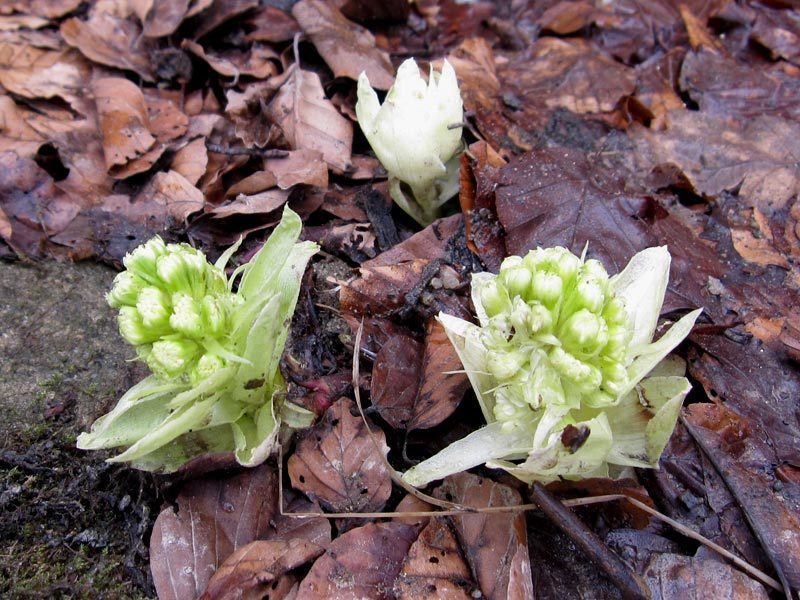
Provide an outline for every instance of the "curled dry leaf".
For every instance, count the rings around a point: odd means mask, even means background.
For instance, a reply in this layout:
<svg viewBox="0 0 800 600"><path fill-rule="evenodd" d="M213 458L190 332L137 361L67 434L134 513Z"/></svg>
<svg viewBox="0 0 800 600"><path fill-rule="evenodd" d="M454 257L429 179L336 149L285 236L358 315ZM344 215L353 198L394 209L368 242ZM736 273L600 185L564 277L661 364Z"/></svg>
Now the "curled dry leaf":
<svg viewBox="0 0 800 600"><path fill-rule="evenodd" d="M276 512L277 479L274 470L268 466L264 465L229 478L207 477L191 481L182 490L177 498L178 512L170 507L163 510L156 520L150 542L151 569L156 590L161 600L186 600L202 594L214 572L234 551L265 535Z"/></svg>
<svg viewBox="0 0 800 600"><path fill-rule="evenodd" d="M244 75L253 77L257 79L265 79L277 74L277 67L274 61L278 60L278 54L267 46L255 42L247 51L231 50L220 53L207 52L201 45L190 40L184 40L180 46L203 60L215 71L221 75L234 78L235 80Z"/></svg>
<svg viewBox="0 0 800 600"><path fill-rule="evenodd" d="M418 528L397 522L368 524L348 531L334 540L328 550L315 563L299 587L297 598L335 598L339 600L391 600L393 586L409 548L415 539Z"/></svg>
<svg viewBox="0 0 800 600"><path fill-rule="evenodd" d="M320 422L302 434L295 452L288 460L288 470L292 485L320 503L324 508L336 512L366 512L381 510L390 496L392 486L390 476L381 457L352 401L344 397L333 404L326 412ZM385 455L388 451L383 432L373 427L372 435Z"/></svg>
<svg viewBox="0 0 800 600"><path fill-rule="evenodd" d="M185 178L191 185L197 185L201 177L205 174L208 163L208 153L206 149L205 139L199 138L190 142L177 151L173 157L171 165L171 169Z"/></svg>
<svg viewBox="0 0 800 600"><path fill-rule="evenodd" d="M530 559L528 553L526 526L524 512L514 513L476 513L451 517L467 560L485 598L492 599L533 599ZM433 493L436 497L473 507L512 506L523 504L519 493L508 486L464 472L447 478Z"/></svg>
<svg viewBox="0 0 800 600"><path fill-rule="evenodd" d="M199 600L209 600L260 599L266 597L277 600L286 596L297 580L294 576L284 577L287 573L324 553L324 548L304 539L291 539L289 540L258 540L250 543L231 554L210 579L208 587Z"/></svg>
<svg viewBox="0 0 800 600"><path fill-rule="evenodd" d="M327 163L333 168L343 172L350 169L351 150L353 135L353 124L341 115L325 94L319 76L315 73L292 66L290 75L270 103L267 111L270 118L280 126L292 149L306 149L320 152Z"/></svg>
<svg viewBox="0 0 800 600"><path fill-rule="evenodd" d="M102 78L94 81L91 88L95 99L103 138L103 146L107 170L111 171L118 167L124 167L130 162L143 156L155 146L156 139L149 130L149 119L146 102L140 88L125 78Z"/></svg>
<svg viewBox="0 0 800 600"><path fill-rule="evenodd" d="M181 175L174 171L158 172L148 185L144 187L140 193L139 197L149 197L152 201L161 206L161 210L176 223L184 222L190 214L202 210L204 205L204 196L196 187L192 185Z"/></svg>
<svg viewBox="0 0 800 600"><path fill-rule="evenodd" d="M50 98L62 98L79 112L85 112L82 97L89 74L89 67L80 55L72 49L54 51L39 49L29 45L0 42L0 84L9 92L29 99Z"/></svg>
<svg viewBox="0 0 800 600"><path fill-rule="evenodd" d="M105 65L135 72L147 81L154 81L153 69L150 60L151 43L145 38L141 38L141 29L136 23L104 12L95 12L87 22L73 17L61 23L60 32L67 44L76 48L90 60Z"/></svg>
<svg viewBox="0 0 800 600"><path fill-rule="evenodd" d="M399 600L435 599L452 600L468 600L475 597L476 587L455 535L444 519L432 519L411 546L394 586L394 592Z"/></svg>
<svg viewBox="0 0 800 600"><path fill-rule="evenodd" d="M42 136L25 121L31 116L30 111L25 110L16 104L10 96L2 95L0 99L0 152L12 151L22 158L33 158L46 139Z"/></svg>
<svg viewBox="0 0 800 600"><path fill-rule="evenodd" d="M300 184L322 187L328 187L328 169L321 153L313 150L302 149L290 151L285 157L265 159L264 168L274 174L277 186L283 189L288 189L295 185Z"/></svg>
<svg viewBox="0 0 800 600"><path fill-rule="evenodd" d="M372 86L378 89L388 90L394 82L394 70L388 54L377 46L374 36L366 29L347 19L333 4L319 0L302 0L293 6L292 13L302 29L311 39L317 50L337 77L347 77L356 81L362 71L366 73Z"/></svg>

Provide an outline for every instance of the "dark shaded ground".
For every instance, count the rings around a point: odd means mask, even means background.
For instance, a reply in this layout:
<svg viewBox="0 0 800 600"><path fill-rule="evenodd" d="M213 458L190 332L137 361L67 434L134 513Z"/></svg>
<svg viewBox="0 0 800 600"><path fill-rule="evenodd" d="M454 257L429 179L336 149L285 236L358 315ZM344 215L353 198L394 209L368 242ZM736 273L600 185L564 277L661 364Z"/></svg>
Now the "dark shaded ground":
<svg viewBox="0 0 800 600"><path fill-rule="evenodd" d="M140 598L152 595L146 544L158 507L155 478L125 468L105 464L97 453L83 453L74 447L76 435L108 408L138 377L138 364L127 362L130 352L117 333L113 312L107 308L102 297L115 274L110 269L97 265L0 263L0 412L0 514L0 596L7 598L34 598L47 597Z"/></svg>

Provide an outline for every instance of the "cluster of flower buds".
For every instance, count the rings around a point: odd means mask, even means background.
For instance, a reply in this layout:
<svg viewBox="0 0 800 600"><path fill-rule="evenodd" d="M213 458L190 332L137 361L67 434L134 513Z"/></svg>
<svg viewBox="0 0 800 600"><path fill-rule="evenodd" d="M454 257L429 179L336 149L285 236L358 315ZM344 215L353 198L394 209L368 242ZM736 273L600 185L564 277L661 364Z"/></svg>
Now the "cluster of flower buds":
<svg viewBox="0 0 800 600"><path fill-rule="evenodd" d="M120 332L124 339L136 347L139 357L146 362L154 374L163 378L185 377L194 382L202 380L223 366L226 362L219 350L226 346L224 338L228 334L230 313L237 300L235 295L228 290L226 277L221 269L209 263L203 253L185 244L166 244L157 236L127 255L123 260L126 270L116 276L112 289L107 295L108 304L119 311L118 321Z"/></svg>
<svg viewBox="0 0 800 600"><path fill-rule="evenodd" d="M485 282L479 292L488 321L479 336L489 355L488 368L499 385L495 391L494 417L499 421L511 424L527 418L544 404L601 407L615 405L627 383L628 346L632 333L627 314L620 300L613 297L605 268L596 260L582 260L564 248L534 249L526 257L511 256L503 262L498 276Z"/></svg>
<svg viewBox="0 0 800 600"><path fill-rule="evenodd" d="M666 247L648 248L636 254L622 272L610 278L600 261L579 258L563 247L531 250L525 257L511 256L502 263L499 274L479 273L472 275L472 298L480 326L440 312L439 317L464 366L488 424L407 471L402 478L411 485L420 485L481 464L503 469L526 482L622 474L627 467L655 467L677 421L682 401L692 386L684 376L685 365L679 360L665 360L670 352L689 334L701 308L682 317L654 343L653 338L667 287L670 257Z"/></svg>

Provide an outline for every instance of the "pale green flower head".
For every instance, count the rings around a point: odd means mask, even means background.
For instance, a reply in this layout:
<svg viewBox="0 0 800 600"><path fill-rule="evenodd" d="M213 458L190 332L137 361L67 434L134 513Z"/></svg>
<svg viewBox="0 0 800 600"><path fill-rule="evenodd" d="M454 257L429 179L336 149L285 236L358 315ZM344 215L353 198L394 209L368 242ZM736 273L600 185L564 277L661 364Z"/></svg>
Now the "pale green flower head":
<svg viewBox="0 0 800 600"><path fill-rule="evenodd" d="M358 121L374 152L388 172L392 197L406 212L423 225L427 225L437 217L440 206L458 190L458 155L461 149L462 127L448 128L463 121L463 107L455 72L445 59L441 74L434 72L431 67L428 83L424 81L414 60L409 58L399 67L395 81L382 106L365 73L359 75L356 110ZM410 199L400 184L407 185L413 195Z"/></svg>
<svg viewBox="0 0 800 600"><path fill-rule="evenodd" d="M273 448L282 418L291 426L308 426L314 416L300 407L282 403L286 387L278 369L306 264L319 247L311 242L297 243L302 221L287 207L280 224L252 260L235 271L230 280L225 276L224 267L238 245L227 250L216 264L209 263L203 253L185 244L165 244L158 236L127 255L123 262L128 269L118 275L106 300L119 311L120 334L135 347L137 356L148 365L153 374L129 390L112 411L95 421L90 432L81 434L76 444L82 449L123 448L111 462L129 462L137 468L170 472L203 453L234 452L239 463L250 467L265 460ZM238 290L233 292L234 280L240 277Z"/></svg>
<svg viewBox="0 0 800 600"><path fill-rule="evenodd" d="M656 343L652 341L668 282L670 256L666 247L650 248L635 255L622 273L610 278L601 262L578 257L561 247L533 250L524 257L511 256L504 261L498 274L481 273L473 275L472 296L480 326L442 313L438 316L462 361L480 403L487 426L452 444L440 453L407 471L403 479L416 486L480 464L502 468L526 482L614 475L626 467L656 467L678 417L681 404L690 387L679 359L663 359L687 336L702 308L681 318Z"/></svg>

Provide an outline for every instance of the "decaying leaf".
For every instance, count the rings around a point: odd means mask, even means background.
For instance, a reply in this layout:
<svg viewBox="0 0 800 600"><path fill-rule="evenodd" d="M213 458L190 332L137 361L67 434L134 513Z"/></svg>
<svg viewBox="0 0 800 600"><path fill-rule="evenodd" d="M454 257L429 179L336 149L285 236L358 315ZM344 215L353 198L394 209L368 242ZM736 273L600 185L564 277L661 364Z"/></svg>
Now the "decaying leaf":
<svg viewBox="0 0 800 600"><path fill-rule="evenodd" d="M533 599L530 559L528 553L525 518L523 513L475 513L451 517L469 565L484 597L490 599ZM507 486L469 473L461 473L447 478L434 492L437 497L464 505L476 507L511 506L522 504L520 493Z"/></svg>
<svg viewBox="0 0 800 600"><path fill-rule="evenodd" d="M769 596L762 585L729 565L713 559L699 559L676 554L659 554L650 563L643 574L652 593L653 600L666 600L682 598L690 596L699 598L703 597L734 598L745 600L766 600Z"/></svg>
<svg viewBox="0 0 800 600"><path fill-rule="evenodd" d="M155 522L150 544L151 568L157 593L161 600L183 600L200 596L214 573L234 551L265 535L276 510L277 479L271 467L264 465L230 478L208 477L192 481L183 488L177 499L178 511L170 507L163 510Z"/></svg>
<svg viewBox="0 0 800 600"><path fill-rule="evenodd" d="M293 486L321 504L324 508L336 512L376 511L382 509L391 494L391 478L352 401L343 398L334 403L326 412L320 422L302 434L294 454L289 458L288 469ZM384 454L388 452L384 434L379 430L373 428L373 435Z"/></svg>
<svg viewBox="0 0 800 600"><path fill-rule="evenodd" d="M352 123L342 116L326 96L318 75L294 66L289 77L269 104L268 113L273 120L279 124L292 149L306 149L320 152L331 167L343 172L350 169L350 163L353 132Z"/></svg>
<svg viewBox="0 0 800 600"><path fill-rule="evenodd" d="M372 523L350 530L334 540L329 549L314 564L298 589L298 598L337 598L341 600L369 599L374 600L390 600L393 596L393 585L418 529L413 526L389 521L385 523Z"/></svg>
<svg viewBox="0 0 800 600"><path fill-rule="evenodd" d="M446 521L439 519L432 519L410 548L394 586L394 590L398 599L411 600L422 599L467 600L474 597L475 585L468 566L461 551L457 540Z"/></svg>
<svg viewBox="0 0 800 600"><path fill-rule="evenodd" d="M366 29L348 20L333 4L318 0L301 0L292 7L292 14L306 34L310 37L316 48L337 77L348 77L353 80L357 80L361 71L366 73L372 86L381 90L387 90L394 83L394 70L388 54L376 45L374 36Z"/></svg>

